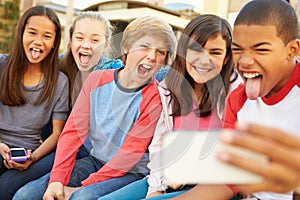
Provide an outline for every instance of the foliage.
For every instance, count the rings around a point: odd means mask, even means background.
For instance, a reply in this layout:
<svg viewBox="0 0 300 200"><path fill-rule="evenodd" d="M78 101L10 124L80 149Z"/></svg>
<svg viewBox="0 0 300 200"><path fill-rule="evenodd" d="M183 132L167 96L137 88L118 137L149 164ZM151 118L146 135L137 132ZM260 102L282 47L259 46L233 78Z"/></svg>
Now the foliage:
<svg viewBox="0 0 300 200"><path fill-rule="evenodd" d="M0 53L7 53L10 51L14 36L16 26L18 22L20 15L20 11L19 7L20 3L20 0L4 0L4 2L2 1L4 3L0 3L0 49Z"/></svg>

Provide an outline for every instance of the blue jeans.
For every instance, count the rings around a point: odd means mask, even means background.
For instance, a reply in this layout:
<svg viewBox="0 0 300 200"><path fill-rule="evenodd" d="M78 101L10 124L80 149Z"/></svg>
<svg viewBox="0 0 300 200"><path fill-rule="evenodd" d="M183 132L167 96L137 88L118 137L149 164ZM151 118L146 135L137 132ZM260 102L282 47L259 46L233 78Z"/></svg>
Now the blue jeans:
<svg viewBox="0 0 300 200"><path fill-rule="evenodd" d="M147 180L149 179L143 179L134 182L120 189L109 194L99 198L98 200L136 200L145 199L146 195L147 195L148 187L149 186ZM179 195L187 191L193 187L194 186L187 186L182 189L182 190L170 193L167 193L150 198L148 199L151 200L171 198Z"/></svg>
<svg viewBox="0 0 300 200"><path fill-rule="evenodd" d="M147 194L148 188L148 184L147 180L149 179L142 179L131 183L125 186L120 189L113 192L109 194L99 198L98 200L139 200L145 198Z"/></svg>
<svg viewBox="0 0 300 200"><path fill-rule="evenodd" d="M111 179L101 182L86 186L78 190L71 195L70 200L83 200L81 199L88 200L97 199L102 196L112 192L132 182L144 177L144 174L134 173L128 173L121 177ZM92 156L88 156L76 161L74 168L72 172L70 181L68 186L75 187L81 186L81 181L85 180L92 173L96 172L103 167L103 164ZM48 185L49 177L49 173L48 175L27 184L18 191L14 196L13 200L24 200L28 199L33 200L41 200L46 189Z"/></svg>
<svg viewBox="0 0 300 200"><path fill-rule="evenodd" d="M30 165L28 169L21 171L13 169L9 169L4 172L0 177L0 199L3 200L11 200L13 196L18 190L19 189L26 184L31 181L39 178L51 171L54 160L55 155L54 151L46 156L34 163ZM3 159L1 163L2 165L3 161Z"/></svg>

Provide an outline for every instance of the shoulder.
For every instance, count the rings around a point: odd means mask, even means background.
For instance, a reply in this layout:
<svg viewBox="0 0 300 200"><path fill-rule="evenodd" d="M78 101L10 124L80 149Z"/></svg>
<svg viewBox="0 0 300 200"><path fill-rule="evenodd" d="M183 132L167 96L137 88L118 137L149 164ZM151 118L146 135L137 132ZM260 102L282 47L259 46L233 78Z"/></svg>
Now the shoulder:
<svg viewBox="0 0 300 200"><path fill-rule="evenodd" d="M8 54L0 54L0 64L6 63L8 58Z"/></svg>
<svg viewBox="0 0 300 200"><path fill-rule="evenodd" d="M238 87L231 92L228 97L228 103L229 103L231 107L240 107L245 103L248 98L245 91L245 87L243 83L241 83Z"/></svg>
<svg viewBox="0 0 300 200"><path fill-rule="evenodd" d="M63 72L59 71L58 78L58 82L68 82L68 78Z"/></svg>
<svg viewBox="0 0 300 200"><path fill-rule="evenodd" d="M87 78L84 83L84 85L90 85L91 88L94 88L105 84L113 81L114 79L114 74L115 70L95 70L97 71L92 71Z"/></svg>

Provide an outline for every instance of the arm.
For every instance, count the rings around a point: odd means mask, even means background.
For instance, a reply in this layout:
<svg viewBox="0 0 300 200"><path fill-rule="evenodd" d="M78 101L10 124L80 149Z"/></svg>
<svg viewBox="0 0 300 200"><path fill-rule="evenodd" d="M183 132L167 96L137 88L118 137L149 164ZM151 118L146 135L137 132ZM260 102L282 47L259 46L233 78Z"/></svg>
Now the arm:
<svg viewBox="0 0 300 200"><path fill-rule="evenodd" d="M70 115L62 132L59 138L57 146L55 160L54 165L52 169L49 183L54 182L59 182L63 184L63 185L67 185L69 182L73 166L74 166L76 154L79 148L85 140L88 134L89 127L90 107L90 91L94 88L97 83L98 76L92 76L86 80L80 93Z"/></svg>
<svg viewBox="0 0 300 200"><path fill-rule="evenodd" d="M231 129L235 128L236 124L238 121L238 116L237 116L239 111L243 106L247 99L247 97L245 93L245 89L243 85L241 83L236 89L231 92L226 100L225 107L222 118L223 124L223 128L231 128Z"/></svg>
<svg viewBox="0 0 300 200"><path fill-rule="evenodd" d="M119 177L127 173L142 157L145 153L152 139L157 122L161 112L161 103L160 98L158 94L154 94L148 101L144 101L141 106L141 114L137 121L133 126L127 135L124 142L115 156L110 160L97 172L90 175L86 180L82 181L82 185L84 186L98 182L104 181L112 178Z"/></svg>
<svg viewBox="0 0 300 200"><path fill-rule="evenodd" d="M157 124L154 136L151 143L149 147L149 162L148 167L150 170L150 174L148 177L148 185L147 198L161 194L165 191L167 186L163 183L163 177L161 171L162 166L161 165L160 152L163 133L167 132L165 124L164 110L161 114L161 115Z"/></svg>
<svg viewBox="0 0 300 200"><path fill-rule="evenodd" d="M52 133L39 147L31 154L29 159L33 162L35 162L37 161L49 153L54 150L57 144L58 139L62 131L65 124L65 121L63 120L53 120L53 131Z"/></svg>
<svg viewBox="0 0 300 200"><path fill-rule="evenodd" d="M265 155L269 157L269 162L267 162L246 159L226 152L220 152L219 158L223 161L252 172L256 174L261 175L264 179L263 183L247 185L237 185L235 186L241 193L250 194L254 192L263 191L284 192L288 192L300 186L300 139L299 137L274 128L251 124L249 125L239 126L239 131L227 137L222 137L222 142L232 145L246 148Z"/></svg>
<svg viewBox="0 0 300 200"><path fill-rule="evenodd" d="M32 163L36 162L40 159L54 150L57 144L58 138L64 126L65 122L64 120L53 120L53 133L36 149L32 154L31 151L28 151L28 159L26 162L22 163L15 162L11 160L9 160L9 148L7 147L6 151L8 156L5 160L5 165L8 169L15 168L13 169L23 170L28 168Z"/></svg>
<svg viewBox="0 0 300 200"><path fill-rule="evenodd" d="M62 133L59 138L57 146L55 160L54 165L50 174L49 184L45 193L44 192L43 200L54 200L55 198L59 200L63 200L65 197L64 188L69 182L73 166L74 166L76 158L76 154L79 148L83 143L87 136L89 128L89 117L90 107L89 94L92 89L92 83L97 83L97 80L93 79L96 77L91 77L86 80L72 111L67 121Z"/></svg>
<svg viewBox="0 0 300 200"><path fill-rule="evenodd" d="M54 150L57 144L58 138L65 124L67 118L67 114L69 110L69 104L68 106L69 99L68 90L69 90L67 77L61 74L59 74L58 80L56 86L55 96L51 100L54 106L54 107L48 110L52 112L52 132L50 136L32 153L32 151L28 149L28 160L23 163L19 163L11 161L8 162L8 168L22 169L27 169L32 163L36 162ZM37 117L43 118L43 112Z"/></svg>
<svg viewBox="0 0 300 200"><path fill-rule="evenodd" d="M52 111L52 132L50 136L31 154L29 159L35 162L42 158L43 157L48 154L56 148L58 139L62 131L68 116L69 108L69 97L68 93L69 89L67 77L66 77L60 73L59 78L57 83L57 87L56 91L57 95L54 99L58 99L54 102L54 107Z"/></svg>

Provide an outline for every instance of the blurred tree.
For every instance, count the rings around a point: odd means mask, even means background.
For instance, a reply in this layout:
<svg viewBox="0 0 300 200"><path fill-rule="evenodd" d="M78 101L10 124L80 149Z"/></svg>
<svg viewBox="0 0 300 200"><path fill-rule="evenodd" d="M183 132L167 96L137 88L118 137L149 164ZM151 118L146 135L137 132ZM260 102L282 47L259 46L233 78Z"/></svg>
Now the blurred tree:
<svg viewBox="0 0 300 200"><path fill-rule="evenodd" d="M1 1L0 2L0 53L6 53L10 52L11 47L13 40L16 26L18 22L20 14L20 0L3 0Z"/></svg>

